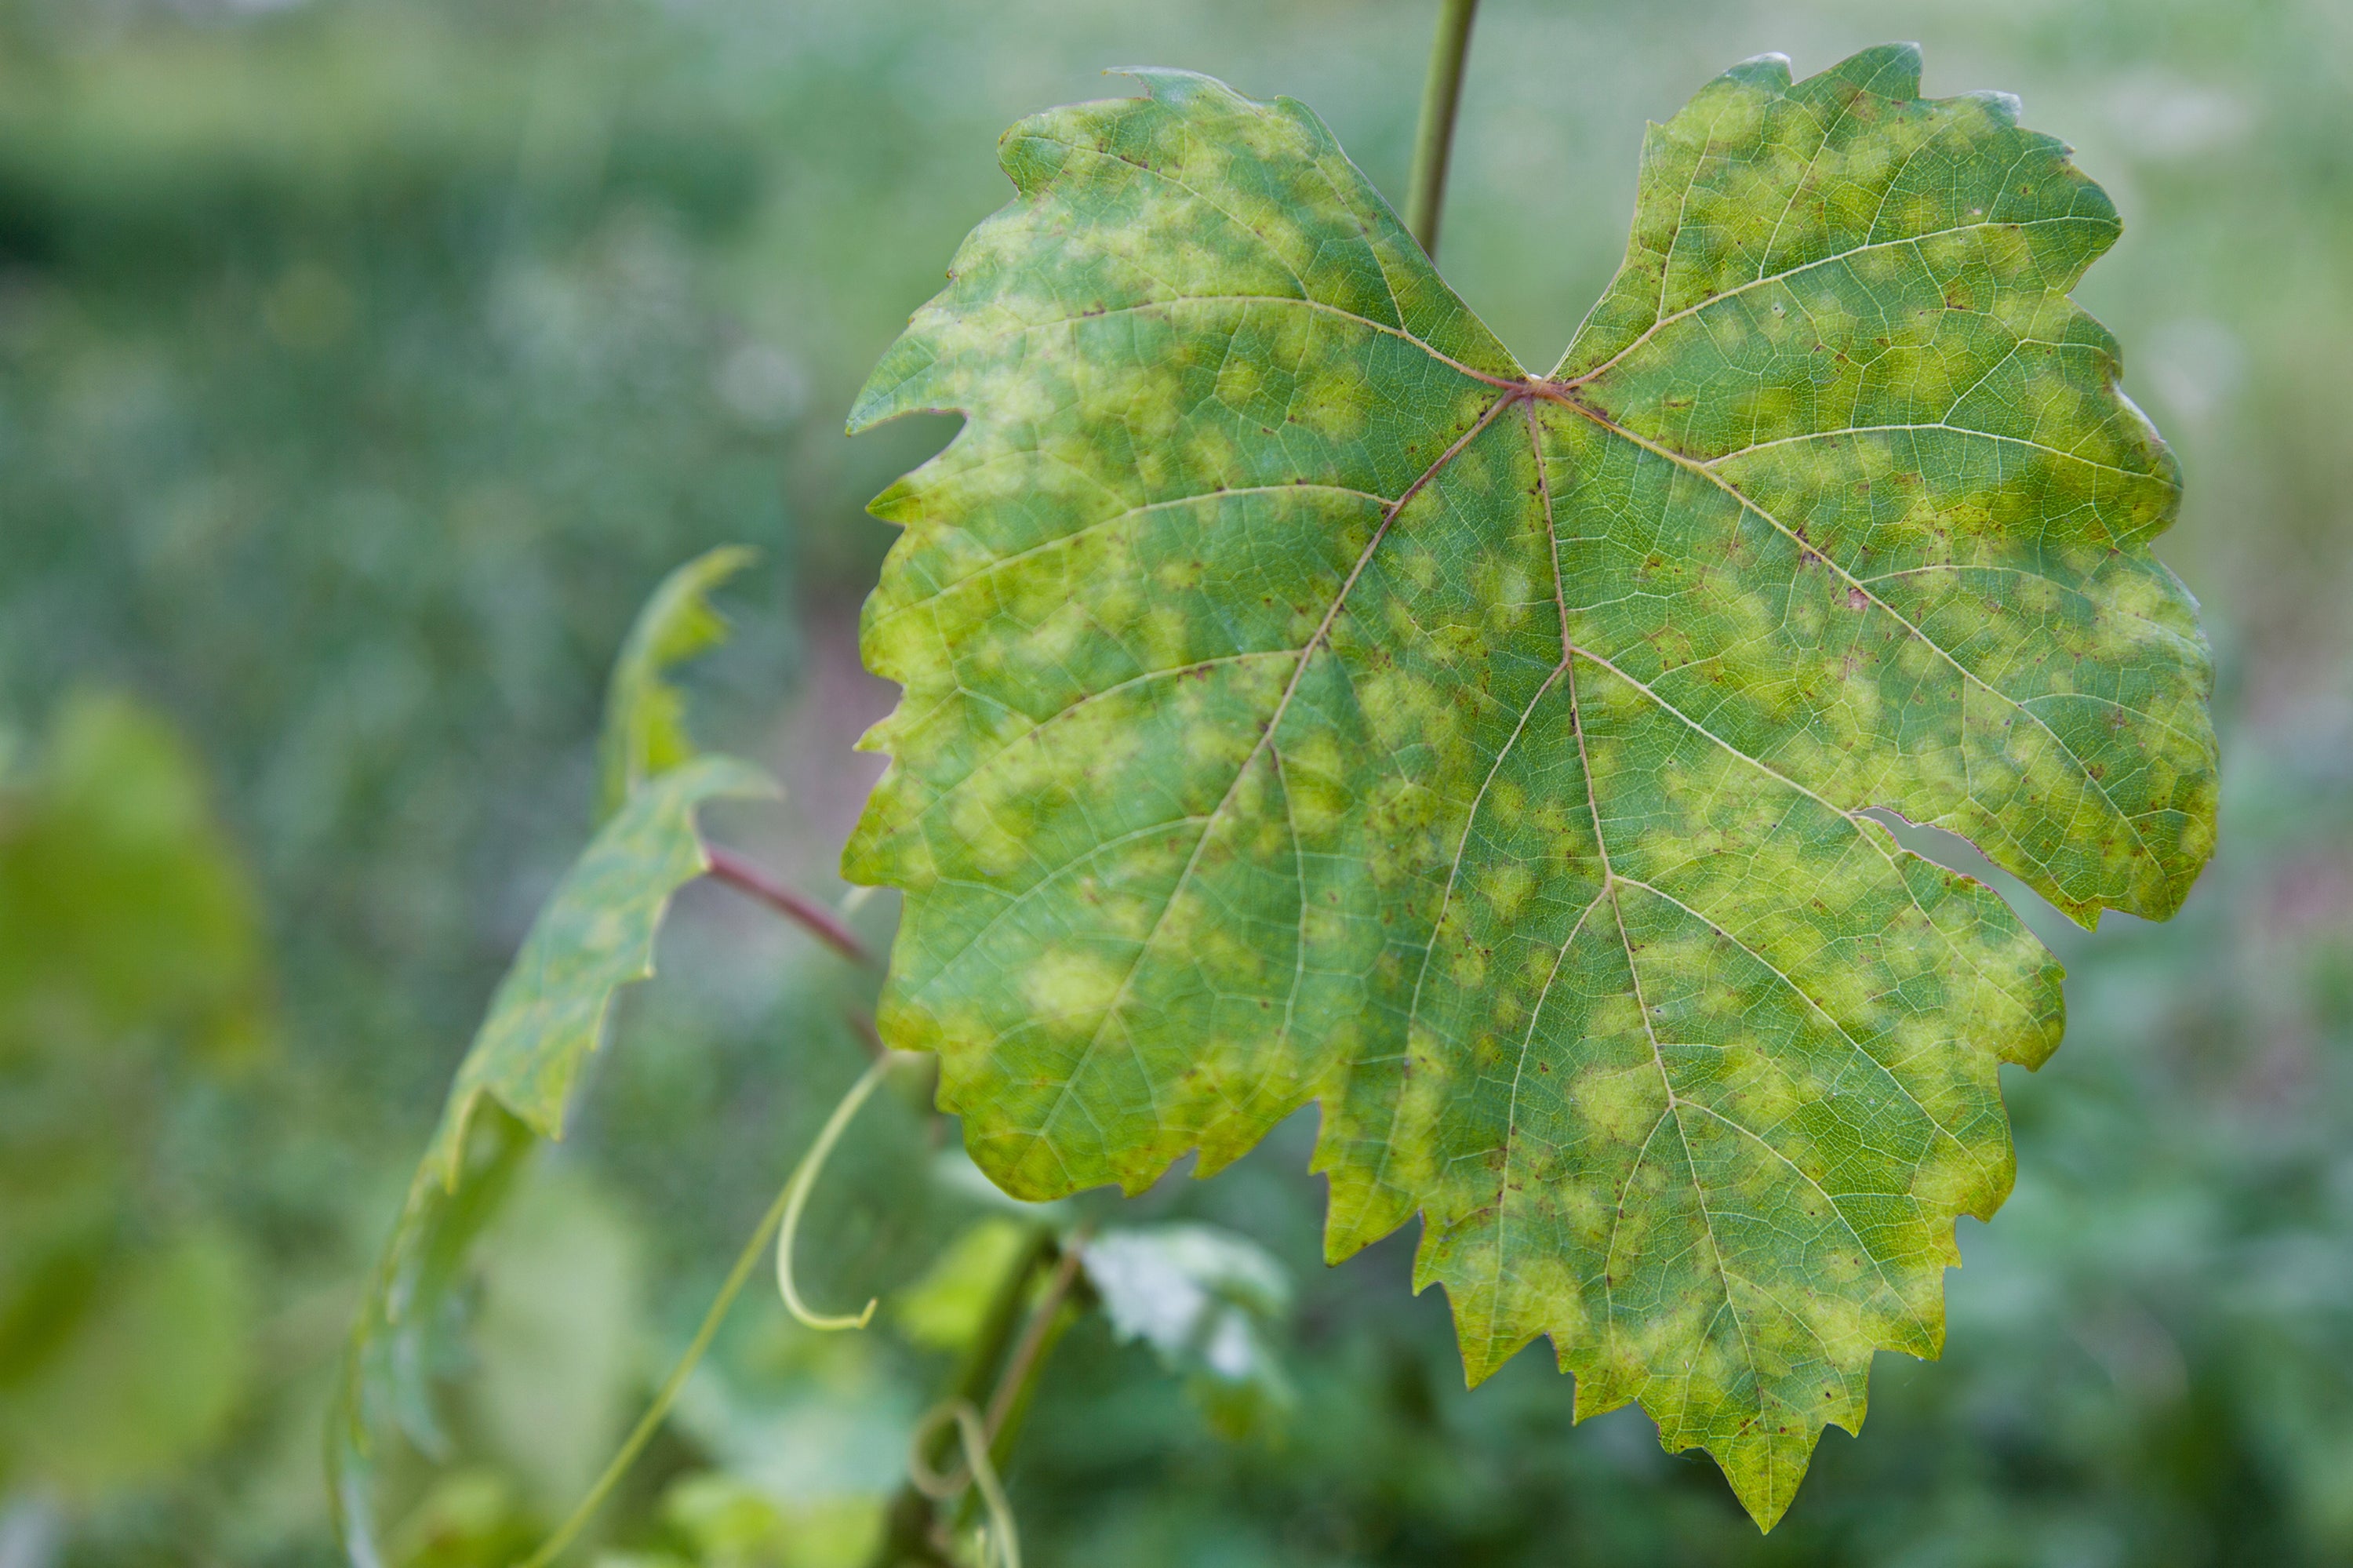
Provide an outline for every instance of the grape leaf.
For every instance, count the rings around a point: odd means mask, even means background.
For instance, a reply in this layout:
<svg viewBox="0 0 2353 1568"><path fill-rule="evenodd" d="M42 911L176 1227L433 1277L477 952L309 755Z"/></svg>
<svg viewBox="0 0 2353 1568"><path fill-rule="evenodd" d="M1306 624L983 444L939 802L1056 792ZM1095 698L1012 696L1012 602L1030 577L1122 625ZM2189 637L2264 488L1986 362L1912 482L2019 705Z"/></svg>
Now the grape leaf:
<svg viewBox="0 0 2353 1568"><path fill-rule="evenodd" d="M708 602L709 593L753 564L758 554L745 546L717 546L673 569L656 588L635 620L608 680L605 719L599 739L600 820L610 817L637 786L697 755L687 723L684 693L664 678L669 670L726 641L729 624Z"/></svg>
<svg viewBox="0 0 2353 1568"><path fill-rule="evenodd" d="M673 892L710 869L707 854L694 826L694 809L711 798L776 798L780 792L761 770L730 757L712 755L685 763L640 786L594 840L540 912L491 1004L490 1011L457 1075L444 1120L426 1160L455 1181L468 1118L480 1096L491 1093L542 1138L560 1139L571 1083L600 1037L615 991L652 976L655 938Z"/></svg>
<svg viewBox="0 0 2353 1568"><path fill-rule="evenodd" d="M430 1453L443 1445L428 1395L436 1331L469 1247L498 1207L534 1136L560 1139L573 1081L601 1036L615 991L651 976L659 925L676 889L709 869L693 812L710 799L775 797L777 788L759 769L730 757L708 756L682 763L637 787L588 845L537 916L455 1077L442 1119L416 1176L350 1338L329 1430L329 1471L336 1526L353 1563L371 1568L379 1561L372 1510L374 1433L396 1423Z"/></svg>
<svg viewBox="0 0 2353 1568"><path fill-rule="evenodd" d="M1211 1172L1315 1099L1335 1261L1420 1214L1416 1286L1444 1285L1473 1383L1541 1333L1576 1379L1579 1417L1638 1399L1671 1449L1706 1447L1763 1528L1785 1510L1824 1423L1858 1425L1873 1348L1936 1353L1957 1214L1990 1215L2014 1173L1997 1064L2039 1065L2061 1033L2060 969L1994 892L1905 851L1871 808L1957 832L2075 918L2172 913L2211 849L2216 786L2208 658L2189 594L2147 549L2179 506L2174 461L2117 384L2117 345L2065 292L2119 232L2112 204L2000 95L1920 100L1916 50L1873 49L1797 85L1778 56L1736 67L1647 137L1627 261L1550 375L1527 374L1445 284L1313 113L1182 72L1140 70L1148 97L1055 110L1016 126L1000 147L1018 197L977 228L857 401L851 429L915 409L965 413L957 440L873 503L904 529L865 612L863 656L906 694L867 742L893 757L844 856L847 875L907 892L881 1022L892 1046L934 1050L976 1160L1018 1197L1148 1183L1187 1150Z"/></svg>

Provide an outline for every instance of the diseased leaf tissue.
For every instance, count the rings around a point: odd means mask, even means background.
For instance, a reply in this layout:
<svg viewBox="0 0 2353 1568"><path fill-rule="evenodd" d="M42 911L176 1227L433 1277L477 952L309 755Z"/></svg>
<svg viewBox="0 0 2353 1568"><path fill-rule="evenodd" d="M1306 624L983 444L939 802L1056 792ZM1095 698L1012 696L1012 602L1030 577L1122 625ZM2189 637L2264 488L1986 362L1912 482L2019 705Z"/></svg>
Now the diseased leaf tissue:
<svg viewBox="0 0 2353 1568"><path fill-rule="evenodd" d="M2208 658L2189 594L2148 550L2178 508L2174 461L2116 384L2116 344L2065 292L2119 232L2113 206L2004 96L1920 100L1916 51L1887 47L1796 85L1778 56L1736 67L1648 137L1626 264L1550 374L1529 375L1451 291L1313 113L1176 71L1140 71L1150 96L1050 111L1004 139L1017 199L977 228L858 401L852 429L915 409L964 411L963 434L874 504L904 529L865 614L864 656L906 695L870 740L895 758L846 854L849 875L908 892L882 1021L892 1044L935 1051L975 1158L1011 1192L1039 1199L1107 1181L1137 1191L1189 1149L1212 1171L1316 1100L1334 1260L1421 1215L1417 1281L1446 1286L1472 1381L1547 1334L1587 1414L1639 1399L1671 1449L1705 1446L1762 1525L1786 1510L1823 1424L1858 1425L1873 1348L1936 1353L1957 1214L1990 1215L2013 1179L1998 1064L2039 1065L2061 1033L2060 969L1991 890L1905 852L1865 807L1954 830L2072 916L2171 914L2211 851L2216 789Z"/></svg>

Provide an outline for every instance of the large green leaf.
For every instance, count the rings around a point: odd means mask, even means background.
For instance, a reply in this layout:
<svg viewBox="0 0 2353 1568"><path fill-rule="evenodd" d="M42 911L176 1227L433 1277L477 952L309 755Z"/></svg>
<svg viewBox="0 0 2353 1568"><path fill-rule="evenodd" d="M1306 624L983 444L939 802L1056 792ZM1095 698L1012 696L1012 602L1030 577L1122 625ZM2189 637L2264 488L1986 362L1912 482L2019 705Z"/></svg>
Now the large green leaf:
<svg viewBox="0 0 2353 1568"><path fill-rule="evenodd" d="M435 1340L469 1250L500 1204L533 1137L560 1138L574 1080L600 1039L617 990L651 976L658 928L676 889L708 870L708 857L694 824L695 809L711 799L772 797L778 791L763 772L734 758L711 755L687 761L637 787L593 840L539 914L456 1075L442 1119L414 1181L353 1330L329 1430L328 1457L336 1522L353 1563L370 1568L379 1561L373 1514L374 1450L377 1433L396 1425L429 1452L443 1443L428 1386L441 1351Z"/></svg>
<svg viewBox="0 0 2353 1568"><path fill-rule="evenodd" d="M1018 197L976 229L857 403L852 429L919 408L965 412L958 440L874 504L904 528L865 615L864 656L907 694L869 741L894 757L845 856L849 875L908 892L882 1021L892 1045L935 1050L976 1160L1016 1195L1145 1185L1188 1149L1215 1171L1301 1105L1321 1099L1334 1259L1421 1214L1418 1280L1446 1286L1474 1382L1540 1333L1576 1375L1580 1415L1639 1399L1671 1448L1707 1447L1761 1524L1780 1516L1824 1423L1859 1424L1873 1347L1936 1353L1956 1214L1989 1215L2013 1176L1997 1064L2042 1062L2061 1031L2059 969L1993 892L1905 852L1869 808L1958 832L2073 916L2170 914L2210 851L2215 795L2207 657L2188 592L2147 551L2178 507L2173 461L2116 384L2116 345L2064 292L2119 231L2110 202L1999 95L1921 101L1915 50L1893 47L1796 85L1777 56L1735 68L1648 138L1627 263L1550 376L1529 376L1447 287L1313 114L1180 72L1142 71L1150 97L1053 111L1014 128L1000 153Z"/></svg>

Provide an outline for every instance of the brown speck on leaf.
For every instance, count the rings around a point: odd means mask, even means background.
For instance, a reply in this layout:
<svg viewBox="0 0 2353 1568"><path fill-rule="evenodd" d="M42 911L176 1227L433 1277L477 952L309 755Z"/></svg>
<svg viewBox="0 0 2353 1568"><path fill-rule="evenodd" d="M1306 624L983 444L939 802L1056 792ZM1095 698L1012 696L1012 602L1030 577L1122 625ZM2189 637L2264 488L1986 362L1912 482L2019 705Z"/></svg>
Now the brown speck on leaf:
<svg viewBox="0 0 2353 1568"><path fill-rule="evenodd" d="M1867 597L1860 586L1853 586L1849 588L1847 596L1848 608L1854 610L1861 610L1866 608L1868 601Z"/></svg>

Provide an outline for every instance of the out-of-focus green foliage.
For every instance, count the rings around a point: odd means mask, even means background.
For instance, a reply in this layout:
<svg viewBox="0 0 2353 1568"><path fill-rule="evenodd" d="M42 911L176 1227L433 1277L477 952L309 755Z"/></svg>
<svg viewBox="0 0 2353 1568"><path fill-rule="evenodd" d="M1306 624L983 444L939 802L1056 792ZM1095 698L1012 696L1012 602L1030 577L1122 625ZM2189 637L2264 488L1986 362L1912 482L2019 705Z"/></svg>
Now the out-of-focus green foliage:
<svg viewBox="0 0 2353 1568"><path fill-rule="evenodd" d="M875 1520L872 1510L850 1500L795 1505L780 1502L767 1490L725 1474L708 1474L682 1479L663 1498L661 1518L678 1538L676 1552L608 1559L608 1568L841 1568L865 1561L875 1542Z"/></svg>
<svg viewBox="0 0 2353 1568"><path fill-rule="evenodd" d="M1201 1224L1178 1224L1109 1230L1086 1241L1082 1263L1115 1338L1146 1343L1167 1369L1181 1375L1220 1434L1233 1440L1277 1432L1291 1412L1295 1399L1271 1338L1291 1312L1292 1287L1285 1269L1262 1249L1235 1233Z"/></svg>
<svg viewBox="0 0 2353 1568"><path fill-rule="evenodd" d="M512 1476L526 1498L548 1514L567 1511L588 1489L625 1431L644 1381L642 1238L630 1217L579 1170L548 1163L524 1182L491 1230L482 1248L481 1294L470 1331L478 1352L475 1401L490 1448L509 1457Z"/></svg>
<svg viewBox="0 0 2353 1568"><path fill-rule="evenodd" d="M955 1351L965 1347L979 1330L993 1290L1031 1240L1034 1227L992 1213L974 1222L944 1250L922 1277L910 1284L893 1302L892 1323L911 1342L928 1349Z"/></svg>
<svg viewBox="0 0 2353 1568"><path fill-rule="evenodd" d="M270 1012L253 890L215 820L202 770L160 717L121 699L83 694L60 705L41 751L0 777L0 1486L92 1499L172 1474L220 1436L246 1386L257 1294L246 1250L222 1223L212 1194L190 1188L191 1162L178 1148L193 1101L233 1091L237 1074L261 1070Z"/></svg>
<svg viewBox="0 0 2353 1568"><path fill-rule="evenodd" d="M216 1068L234 1065L259 1047L266 999L253 892L215 820L204 775L184 743L157 715L121 699L84 694L61 704L39 760L0 777L7 793L0 865L0 1022L11 1056L177 1047L181 1054Z"/></svg>
<svg viewBox="0 0 2353 1568"><path fill-rule="evenodd" d="M677 562L740 539L771 562L730 588L740 635L692 673L707 738L776 771L808 814L760 832L716 805L712 826L811 883L829 867L870 775L847 746L889 701L853 674L848 620L890 538L861 504L950 432L936 420L844 442L838 425L866 367L938 282L940 258L1006 195L993 137L1039 106L1124 90L1103 68L1163 59L1314 107L1384 192L1401 191L1431 14L1424 0L1022 0L976 7L754 0L0 0L0 726L20 736L12 779L35 776L64 692L81 683L136 691L190 741L258 895L277 1003L247 1068L152 1078L168 1234L226 1237L248 1278L244 1393L200 1455L100 1495L0 1479L0 1539L54 1568L208 1558L270 1568L332 1562L317 1436L356 1292L489 995L595 811L602 682L637 606ZM2178 447L2188 484L2167 557L2200 590L2222 672L2225 816L2217 861L2174 925L2076 936L2041 917L2071 971L2069 1044L2012 1099L2021 1178L1998 1231L1964 1226L1944 1361L1879 1358L1868 1440L1828 1439L1798 1506L1761 1543L1704 1462L1666 1457L1630 1412L1570 1429L1557 1374L1517 1363L1466 1395L1440 1300L1408 1297L1409 1242L1322 1267L1309 1119L1208 1184L1167 1183L1098 1222L1219 1224L1284 1262L1297 1295L1285 1362L1299 1404L1282 1446L1227 1445L1149 1351L1084 1319L1057 1349L1007 1477L1031 1563L1237 1563L2332 1564L2350 1553L2353 1084L2353 724L2345 710L2353 503L2337 456L2353 386L2353 105L2338 81L2353 24L2336 0L2231 7L2182 0L1677 0L1659 6L1485 0L1472 49L1446 230L1447 277L1523 361L1545 364L1620 260L1641 135L1732 58L1778 48L1809 71L1887 38L1920 38L1934 94L2006 86L2107 185L2126 232L2077 294L2128 345L2124 383ZM507 1568L554 1522L575 1442L528 1443L524 1261L634 1346L577 1421L632 1411L696 1324L723 1268L863 1058L838 1014L862 988L754 907L689 888L670 917L659 979L623 1002L631 1049L598 1057L566 1143L523 1178L459 1295L480 1295L470 1350L451 1362L442 1479L388 1466L386 1542L400 1561ZM885 1297L872 1332L815 1337L751 1297L579 1560L852 1563L953 1356L896 1329L896 1298L987 1205L934 1177L929 1118L887 1093L861 1113L808 1214L802 1254L842 1300Z"/></svg>

